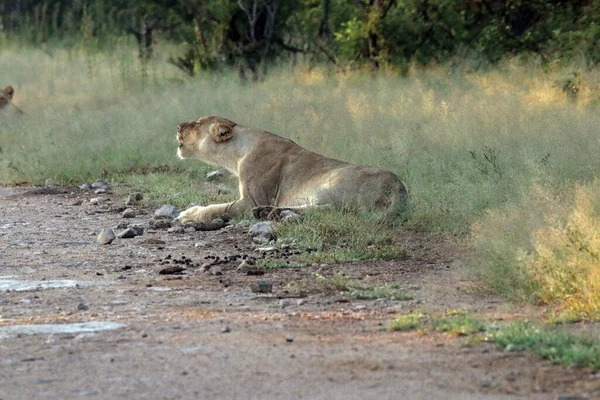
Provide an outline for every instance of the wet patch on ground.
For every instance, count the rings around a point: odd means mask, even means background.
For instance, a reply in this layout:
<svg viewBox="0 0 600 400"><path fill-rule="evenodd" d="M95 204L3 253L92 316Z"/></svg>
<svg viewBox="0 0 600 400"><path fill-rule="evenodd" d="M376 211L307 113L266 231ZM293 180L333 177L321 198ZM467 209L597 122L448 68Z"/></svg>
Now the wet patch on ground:
<svg viewBox="0 0 600 400"><path fill-rule="evenodd" d="M89 322L87 323L61 324L42 324L14 325L0 326L0 339L3 339L11 337L19 337L22 335L40 335L45 334L49 335L62 334L91 333L122 328L126 326L125 324L112 322Z"/></svg>

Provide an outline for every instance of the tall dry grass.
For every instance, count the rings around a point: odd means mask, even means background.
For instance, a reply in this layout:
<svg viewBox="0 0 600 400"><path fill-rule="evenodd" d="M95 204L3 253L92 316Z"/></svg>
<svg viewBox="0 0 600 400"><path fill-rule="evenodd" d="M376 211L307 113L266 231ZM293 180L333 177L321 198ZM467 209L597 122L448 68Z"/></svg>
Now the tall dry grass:
<svg viewBox="0 0 600 400"><path fill-rule="evenodd" d="M380 166L396 172L407 184L411 198L411 224L417 228L467 234L470 225L485 211L519 199L534 183L552 181L556 184L593 179L600 167L599 146L596 129L600 121L594 102L600 73L583 71L581 79L586 82L575 103L561 90L561 82L572 70L543 71L540 67L509 64L498 70L482 73L452 72L444 68L413 72L406 77L389 76L331 75L321 69L275 72L264 83L243 86L232 72L186 80L177 69L167 64L168 50L156 51L163 56L153 64L145 81L140 77L135 48L124 46L112 53L91 54L55 49L50 52L21 48L0 52L4 81L17 87L15 101L28 113L21 119L3 112L0 145L3 149L1 180L26 180L37 184L50 177L65 182L77 182L104 174L163 165L184 165L174 158L174 130L178 123L211 114L223 115L240 123L270 130L291 138L311 150L350 161Z"/></svg>
<svg viewBox="0 0 600 400"><path fill-rule="evenodd" d="M584 319L597 320L600 315L600 180L587 183L578 183L557 188L537 186L519 202L509 203L501 208L489 211L473 225L472 238L475 251L472 263L477 274L488 287L511 298L551 306L559 319Z"/></svg>

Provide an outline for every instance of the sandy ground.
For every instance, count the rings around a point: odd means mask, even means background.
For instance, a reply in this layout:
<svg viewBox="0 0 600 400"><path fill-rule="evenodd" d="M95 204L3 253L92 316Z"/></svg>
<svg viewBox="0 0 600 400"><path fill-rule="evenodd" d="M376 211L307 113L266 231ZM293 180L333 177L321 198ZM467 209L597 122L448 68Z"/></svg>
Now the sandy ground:
<svg viewBox="0 0 600 400"><path fill-rule="evenodd" d="M0 399L76 398L227 399L560 399L600 398L600 376L589 371L552 365L526 353L507 353L488 343L464 348L460 340L436 333L389 332L382 328L397 315L409 312L437 312L453 309L471 310L493 319L506 319L515 314L514 307L471 290L471 283L462 279L453 251L413 235L405 239L411 255L407 260L268 269L260 276L236 270L240 257L257 255L244 227L230 227L218 231L177 234L147 228L143 236L117 240L108 246L95 243L101 228L114 227L121 221L122 199L109 193L107 202L93 206L88 200L95 196L75 190L0 187ZM400 282L414 298L410 301L355 300L342 293L326 291L315 284L315 272L328 277L338 272L368 284ZM183 256L190 261L181 275L158 274ZM237 260L220 264L220 273L203 272L200 265L217 257ZM137 217L127 222L147 227L152 211L137 209ZM251 286L260 280L272 283L272 293L253 293Z"/></svg>

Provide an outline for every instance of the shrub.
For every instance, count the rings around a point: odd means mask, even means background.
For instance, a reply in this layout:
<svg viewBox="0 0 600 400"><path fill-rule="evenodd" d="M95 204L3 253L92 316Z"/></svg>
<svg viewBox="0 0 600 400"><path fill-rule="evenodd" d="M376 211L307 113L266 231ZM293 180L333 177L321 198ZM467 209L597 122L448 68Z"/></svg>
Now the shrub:
<svg viewBox="0 0 600 400"><path fill-rule="evenodd" d="M539 187L519 203L489 212L483 219L474 225L472 235L475 253L475 258L471 260L471 265L487 287L510 298L514 298L555 307L557 312L571 318L584 318L596 320L600 318L600 180L587 184L580 184L556 190Z"/></svg>

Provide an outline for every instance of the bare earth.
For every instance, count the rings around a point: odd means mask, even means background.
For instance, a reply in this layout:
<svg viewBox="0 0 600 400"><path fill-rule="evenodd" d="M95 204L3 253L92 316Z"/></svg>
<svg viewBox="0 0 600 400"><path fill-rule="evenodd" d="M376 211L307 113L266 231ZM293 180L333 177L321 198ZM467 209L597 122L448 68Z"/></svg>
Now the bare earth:
<svg viewBox="0 0 600 400"><path fill-rule="evenodd" d="M405 238L411 257L403 261L356 263L298 268L269 269L260 277L236 270L239 260L221 264L222 274L204 273L198 266L213 257L257 255L244 227L234 227L212 232L170 234L163 230L146 230L142 237L115 240L111 245L97 245L96 236L103 227L114 227L120 222L122 198L107 194L111 201L99 206L89 203L90 195L79 191L0 187L0 400L49 398L262 399L513 399L600 398L600 377L585 370L551 365L526 353L507 353L490 344L462 347L461 341L442 334L386 332L383 327L398 314L410 312L435 312L463 308L500 320L515 314L509 305L470 290L470 282L462 280L451 250L416 236ZM402 282L415 301L353 300L343 294L323 291L316 284L315 272L326 276L341 273L370 284ZM92 332L63 332L28 334L18 325L91 323L120 323L114 329ZM182 275L162 275L158 272L183 256L191 260ZM273 283L273 293L254 294L249 287L260 279ZM138 217L128 222L147 227L152 211L137 209ZM163 240L164 244L141 244L149 239ZM44 285L64 287L39 288Z"/></svg>

